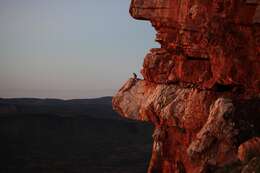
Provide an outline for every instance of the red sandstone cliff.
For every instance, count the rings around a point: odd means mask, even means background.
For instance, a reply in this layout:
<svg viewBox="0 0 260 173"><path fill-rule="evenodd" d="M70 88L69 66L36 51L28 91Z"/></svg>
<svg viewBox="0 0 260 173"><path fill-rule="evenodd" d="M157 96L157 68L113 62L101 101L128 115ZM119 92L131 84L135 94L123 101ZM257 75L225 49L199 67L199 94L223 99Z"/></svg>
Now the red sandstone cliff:
<svg viewBox="0 0 260 173"><path fill-rule="evenodd" d="M122 116L133 119L152 122L155 126L153 153L147 173L186 173L219 172L260 172L260 141L258 137L260 133L260 22L260 2L256 0L191 0L187 1L173 0L132 0L130 10L131 15L136 19L149 20L157 31L156 40L161 44L161 48L153 49L146 55L141 72L144 78L143 80L134 78L129 79L113 98L113 106Z"/></svg>

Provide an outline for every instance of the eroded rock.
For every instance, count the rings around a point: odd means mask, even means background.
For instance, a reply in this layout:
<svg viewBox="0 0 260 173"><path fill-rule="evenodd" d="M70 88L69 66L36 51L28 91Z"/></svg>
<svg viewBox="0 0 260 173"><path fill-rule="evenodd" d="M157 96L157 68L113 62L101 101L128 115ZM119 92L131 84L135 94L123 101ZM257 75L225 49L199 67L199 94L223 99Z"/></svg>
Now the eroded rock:
<svg viewBox="0 0 260 173"><path fill-rule="evenodd" d="M160 48L153 49L146 55L141 72L144 79L131 78L121 88L113 98L113 107L124 117L141 121L146 121L155 124L154 139L154 145L148 173L185 173L232 172L250 172L258 169L258 143L252 142L255 136L260 136L260 51L260 44L259 1L253 0L193 0L189 1L171 0L131 0L130 13L135 19L149 20L157 32L155 40L161 44ZM252 152L257 153L251 157L247 154Z"/></svg>
<svg viewBox="0 0 260 173"><path fill-rule="evenodd" d="M259 8L257 3L230 0L226 1L202 1L198 0L190 1L165 0L161 1L157 0L150 1L142 0L133 0L130 9L131 15L135 18L139 19L150 20L157 32L156 39L162 46L162 49L153 50L146 56L143 67L142 72L145 79L155 83L186 82L196 84L203 88L213 89L218 85L228 85L232 87L239 86L244 88L252 93L258 93L260 88L259 83L260 68L259 47L259 26L255 21L258 15Z"/></svg>
<svg viewBox="0 0 260 173"><path fill-rule="evenodd" d="M243 162L247 162L254 157L260 157L260 137L255 137L245 142L239 146L238 151L238 158Z"/></svg>
<svg viewBox="0 0 260 173"><path fill-rule="evenodd" d="M238 134L238 130L235 127L235 122L232 121L233 117L234 109L234 105L230 99L219 98L215 102L211 107L207 121L202 128L197 134L195 140L193 140L189 147L187 151L189 156L195 161L203 159L203 160L207 160L208 163L212 165L220 165L226 163L230 160L230 162L234 161L235 156L237 150L235 146L235 138Z"/></svg>

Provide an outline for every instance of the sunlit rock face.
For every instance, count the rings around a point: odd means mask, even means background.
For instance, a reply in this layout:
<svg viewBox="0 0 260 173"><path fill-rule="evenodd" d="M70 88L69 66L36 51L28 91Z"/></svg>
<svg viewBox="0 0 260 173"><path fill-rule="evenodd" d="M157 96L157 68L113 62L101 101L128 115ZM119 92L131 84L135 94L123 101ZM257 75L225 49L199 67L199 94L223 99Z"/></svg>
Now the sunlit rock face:
<svg viewBox="0 0 260 173"><path fill-rule="evenodd" d="M260 6L258 0L193 0L189 1L171 0L132 0L130 8L130 14L137 19L150 21L157 32L155 40L161 44L161 48L151 49L144 59L143 67L141 71L144 79L131 78L121 88L113 98L113 108L126 118L151 122L156 126L153 136L154 140L153 153L147 173L186 173L221 172L257 170L256 166L259 161L259 142L249 149L247 149L253 139L260 134L260 47ZM245 156L241 153L256 151L254 157L242 160Z"/></svg>
<svg viewBox="0 0 260 173"><path fill-rule="evenodd" d="M259 26L260 22L259 15L259 7L257 7L257 1L233 0L193 0L189 1L169 0L133 0L131 4L130 13L134 18L139 19L150 20L157 32L156 39L161 45L161 49L152 49L145 58L142 72L144 79L157 83L171 83L182 82L195 84L202 88L216 88L221 85L232 87L238 87L254 93L259 91L260 83L259 79L260 71L260 63L259 46L260 33Z"/></svg>

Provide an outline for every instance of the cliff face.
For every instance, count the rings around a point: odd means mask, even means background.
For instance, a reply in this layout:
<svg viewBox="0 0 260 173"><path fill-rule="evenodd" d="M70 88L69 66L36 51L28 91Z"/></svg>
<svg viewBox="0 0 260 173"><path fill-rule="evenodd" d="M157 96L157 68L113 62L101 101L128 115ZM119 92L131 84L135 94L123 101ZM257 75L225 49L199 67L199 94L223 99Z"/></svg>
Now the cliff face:
<svg viewBox="0 0 260 173"><path fill-rule="evenodd" d="M130 14L136 19L149 20L157 32L155 40L161 44L161 48L151 49L145 58L141 72L145 79L130 78L113 98L113 107L124 117L153 123L155 127L153 136L154 140L153 152L148 172L179 173L226 172L235 171L239 172L258 171L260 163L259 158L260 142L258 138L260 130L260 45L260 5L258 0L193 0L189 1L171 0L131 0Z"/></svg>

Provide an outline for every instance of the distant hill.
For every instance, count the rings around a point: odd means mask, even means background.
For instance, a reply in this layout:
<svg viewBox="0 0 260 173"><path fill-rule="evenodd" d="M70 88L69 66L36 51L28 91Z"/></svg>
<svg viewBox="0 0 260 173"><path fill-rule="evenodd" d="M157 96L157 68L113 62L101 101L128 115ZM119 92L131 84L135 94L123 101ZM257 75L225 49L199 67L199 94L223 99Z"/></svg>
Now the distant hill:
<svg viewBox="0 0 260 173"><path fill-rule="evenodd" d="M119 173L141 173L146 172L148 166L152 148L152 126L151 124L127 120L122 118L113 111L111 105L112 97L104 97L95 99L66 100L52 99L35 99L31 98L15 99L0 99L0 158L1 162L0 167L0 173L36 173L40 172L53 173Z"/></svg>
<svg viewBox="0 0 260 173"><path fill-rule="evenodd" d="M81 116L94 118L111 119L122 119L117 113L113 111L111 101L112 103L112 97L100 97L102 98L88 99L74 99L70 100L52 99L48 99L26 98L11 98L13 99L0 98L0 116L9 116L14 115L12 116L27 115L44 115L48 116L50 115L54 115L62 117L72 117Z"/></svg>

